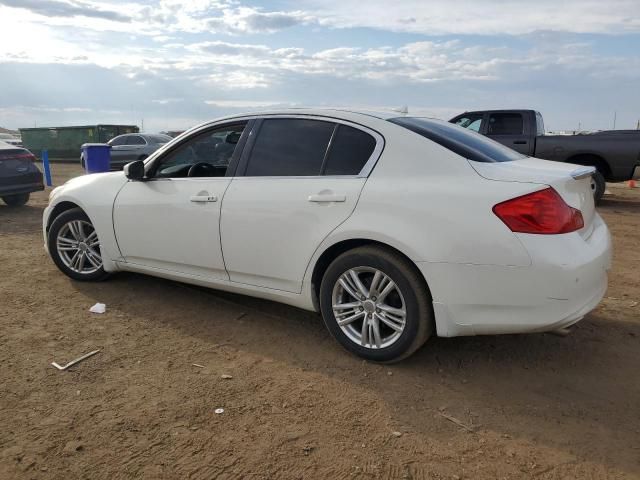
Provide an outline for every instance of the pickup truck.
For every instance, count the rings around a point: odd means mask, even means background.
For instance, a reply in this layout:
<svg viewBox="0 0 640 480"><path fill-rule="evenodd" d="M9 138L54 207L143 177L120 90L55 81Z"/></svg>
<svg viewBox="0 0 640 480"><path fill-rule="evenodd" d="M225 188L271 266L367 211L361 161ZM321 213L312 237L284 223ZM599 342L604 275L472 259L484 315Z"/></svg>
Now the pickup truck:
<svg viewBox="0 0 640 480"><path fill-rule="evenodd" d="M525 155L544 159L595 167L597 171L593 176L592 187L596 201L600 200L606 187L605 181L617 182L640 177L640 130L616 130L570 135L546 135L542 115L535 110L489 110L480 111L466 112L451 119L450 122L483 134Z"/></svg>

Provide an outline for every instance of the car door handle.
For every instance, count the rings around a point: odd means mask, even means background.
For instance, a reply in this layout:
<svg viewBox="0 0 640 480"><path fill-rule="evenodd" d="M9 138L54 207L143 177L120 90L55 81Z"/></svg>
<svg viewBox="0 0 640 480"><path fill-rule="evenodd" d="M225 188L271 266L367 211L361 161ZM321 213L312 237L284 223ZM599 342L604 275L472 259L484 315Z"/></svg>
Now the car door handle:
<svg viewBox="0 0 640 480"><path fill-rule="evenodd" d="M519 145L523 145L527 144L527 141L523 140L517 140L512 143Z"/></svg>
<svg viewBox="0 0 640 480"><path fill-rule="evenodd" d="M308 197L309 202L319 203L336 202L346 202L346 195L334 194L315 194Z"/></svg>
<svg viewBox="0 0 640 480"><path fill-rule="evenodd" d="M215 202L218 200L216 196L210 195L194 195L190 197L190 201L193 202L202 203L211 202Z"/></svg>

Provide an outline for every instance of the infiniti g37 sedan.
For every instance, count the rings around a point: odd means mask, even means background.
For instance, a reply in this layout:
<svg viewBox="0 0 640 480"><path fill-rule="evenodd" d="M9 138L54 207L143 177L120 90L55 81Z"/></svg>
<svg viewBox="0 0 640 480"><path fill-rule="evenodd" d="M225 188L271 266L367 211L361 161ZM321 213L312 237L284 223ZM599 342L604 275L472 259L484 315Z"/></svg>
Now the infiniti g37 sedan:
<svg viewBox="0 0 640 480"><path fill-rule="evenodd" d="M433 119L350 111L301 109L228 117L195 127L166 145L145 160L129 163L123 171L80 176L53 190L42 220L46 247L57 267L74 280L100 280L117 271L132 271L273 300L320 312L329 331L344 348L366 359L383 362L398 361L420 348L431 335L450 336L554 331L574 324L601 301L607 287L607 273L611 260L611 242L607 227L595 210L589 183L593 168L529 158L476 133Z"/></svg>

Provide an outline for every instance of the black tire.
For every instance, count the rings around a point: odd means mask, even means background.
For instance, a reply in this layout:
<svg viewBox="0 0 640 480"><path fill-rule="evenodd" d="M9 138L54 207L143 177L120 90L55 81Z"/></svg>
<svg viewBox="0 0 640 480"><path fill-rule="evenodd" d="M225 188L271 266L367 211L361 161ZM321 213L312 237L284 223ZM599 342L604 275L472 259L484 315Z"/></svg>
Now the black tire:
<svg viewBox="0 0 640 480"><path fill-rule="evenodd" d="M343 253L330 264L323 276L320 291L320 306L325 325L334 338L347 350L356 355L367 360L384 363L394 363L409 356L422 346L435 331L435 326L431 296L427 284L415 266L399 254L391 250L375 246L363 246ZM334 288L342 275L349 270L361 267L378 270L390 278L396 285L403 298L406 311L405 327L395 341L386 347L374 348L363 346L350 338L337 323L333 308ZM354 325L354 331L361 327Z"/></svg>
<svg viewBox="0 0 640 480"><path fill-rule="evenodd" d="M79 220L91 224L90 219L81 208L74 208L63 212L53 220L48 232L47 239L49 253L56 266L66 275L74 280L83 281L101 281L109 277L109 273L105 272L102 263L97 270L89 273L81 273L73 270L65 264L57 247L57 239L61 229L71 221ZM97 251L101 254L98 244Z"/></svg>
<svg viewBox="0 0 640 480"><path fill-rule="evenodd" d="M3 196L2 199L9 207L17 207L25 205L29 201L30 195L28 192L23 194L18 194Z"/></svg>
<svg viewBox="0 0 640 480"><path fill-rule="evenodd" d="M599 203L603 196L606 189L606 182L604 177L600 171L596 170L592 177L592 190L594 197L595 204Z"/></svg>

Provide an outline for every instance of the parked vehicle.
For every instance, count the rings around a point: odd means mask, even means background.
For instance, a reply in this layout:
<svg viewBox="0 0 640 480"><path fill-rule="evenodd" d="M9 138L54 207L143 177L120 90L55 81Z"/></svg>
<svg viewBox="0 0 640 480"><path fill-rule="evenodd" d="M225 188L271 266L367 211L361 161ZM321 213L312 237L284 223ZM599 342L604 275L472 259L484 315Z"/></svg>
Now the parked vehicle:
<svg viewBox="0 0 640 480"><path fill-rule="evenodd" d="M161 134L137 134L127 134L118 136L107 142L111 147L111 162L110 160L111 169L122 169L125 164L135 160L144 160L159 148L173 139L167 135ZM80 159L83 169L85 166L84 153L82 151Z"/></svg>
<svg viewBox="0 0 640 480"><path fill-rule="evenodd" d="M336 110L301 109L224 118L195 127L142 161L130 162L123 171L77 177L52 192L42 222L50 256L63 273L76 280L101 280L116 271L133 271L278 301L321 313L329 332L348 350L372 361L398 361L418 349L429 337L550 331L573 325L598 304L606 291L612 244L607 227L596 211L590 189L591 168L528 158L485 137L443 121Z"/></svg>
<svg viewBox="0 0 640 480"><path fill-rule="evenodd" d="M453 118L450 122L483 134L527 156L594 167L597 171L593 177L592 188L597 202L603 196L606 185L605 181L618 182L640 177L640 131L630 130L605 131L574 135L545 135L543 119L540 113L533 110L489 110L466 112Z"/></svg>
<svg viewBox="0 0 640 480"><path fill-rule="evenodd" d="M44 189L43 179L42 174L35 164L36 159L34 155L26 149L19 147L0 141L0 198L10 207L21 206L27 203L30 197L31 192L39 191Z"/></svg>
<svg viewBox="0 0 640 480"><path fill-rule="evenodd" d="M21 138L14 135L8 133L4 133L0 132L0 141L17 147L22 147Z"/></svg>

